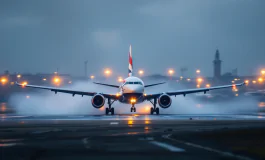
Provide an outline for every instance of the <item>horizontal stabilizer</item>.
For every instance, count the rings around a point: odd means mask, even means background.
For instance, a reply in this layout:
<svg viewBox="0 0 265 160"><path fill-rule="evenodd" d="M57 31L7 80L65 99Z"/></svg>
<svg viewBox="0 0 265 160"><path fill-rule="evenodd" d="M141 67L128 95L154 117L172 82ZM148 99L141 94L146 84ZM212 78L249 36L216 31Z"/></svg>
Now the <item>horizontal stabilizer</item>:
<svg viewBox="0 0 265 160"><path fill-rule="evenodd" d="M143 87L149 87L162 84L167 83L165 82L160 82L162 83L158 83L146 85Z"/></svg>
<svg viewBox="0 0 265 160"><path fill-rule="evenodd" d="M120 87L117 85L106 84L102 83L94 82L92 83L97 84L111 87L118 88Z"/></svg>

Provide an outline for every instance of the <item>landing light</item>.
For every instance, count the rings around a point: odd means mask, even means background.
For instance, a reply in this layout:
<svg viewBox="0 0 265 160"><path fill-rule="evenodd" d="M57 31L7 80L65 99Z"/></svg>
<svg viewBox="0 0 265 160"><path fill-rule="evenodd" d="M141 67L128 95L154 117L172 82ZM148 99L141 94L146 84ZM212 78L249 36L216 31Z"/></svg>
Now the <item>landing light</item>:
<svg viewBox="0 0 265 160"><path fill-rule="evenodd" d="M131 103L135 103L136 101L136 99L131 99Z"/></svg>

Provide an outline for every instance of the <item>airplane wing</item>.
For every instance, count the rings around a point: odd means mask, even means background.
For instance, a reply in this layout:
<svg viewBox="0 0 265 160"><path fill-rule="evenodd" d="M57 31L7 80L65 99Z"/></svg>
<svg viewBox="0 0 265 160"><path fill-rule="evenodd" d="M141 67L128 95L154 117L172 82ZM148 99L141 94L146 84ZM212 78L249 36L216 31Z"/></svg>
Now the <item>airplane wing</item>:
<svg viewBox="0 0 265 160"><path fill-rule="evenodd" d="M152 100L150 99L156 98L163 94L166 94L170 96L183 95L189 94L193 93L202 92L206 93L207 91L214 90L218 89L229 88L237 86L241 86L245 84L245 82L242 82L244 83L229 85L218 86L206 88L192 89L181 90L169 92L158 93L154 94L147 95L145 96L147 100Z"/></svg>
<svg viewBox="0 0 265 160"><path fill-rule="evenodd" d="M92 83L97 84L111 87L118 88L120 87L117 85L106 84L102 83L94 82Z"/></svg>
<svg viewBox="0 0 265 160"><path fill-rule="evenodd" d="M35 88L49 90L55 92L56 95L57 93L58 92L72 94L74 97L74 95L89 96L93 96L98 93L97 92L93 92L79 91L67 89L52 87L41 86L35 85L27 85L21 84L16 82L16 85L24 87ZM110 94L103 94L103 93L101 94L105 96L104 97L113 99L117 99L118 98L114 95Z"/></svg>
<svg viewBox="0 0 265 160"><path fill-rule="evenodd" d="M146 87L144 88L149 87L162 84L167 83L165 82L160 82L162 83L158 83L146 85L143 87Z"/></svg>

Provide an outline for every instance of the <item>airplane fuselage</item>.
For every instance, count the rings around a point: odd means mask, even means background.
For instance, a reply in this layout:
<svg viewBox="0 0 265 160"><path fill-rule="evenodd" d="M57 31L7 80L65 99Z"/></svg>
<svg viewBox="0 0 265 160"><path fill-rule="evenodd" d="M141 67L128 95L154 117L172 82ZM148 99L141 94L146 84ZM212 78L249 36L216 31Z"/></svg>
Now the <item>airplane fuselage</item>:
<svg viewBox="0 0 265 160"><path fill-rule="evenodd" d="M126 78L122 84L119 88L119 94L121 95L119 99L119 102L129 104L136 104L141 103L145 100L144 97L144 83L140 78L131 76L127 78Z"/></svg>

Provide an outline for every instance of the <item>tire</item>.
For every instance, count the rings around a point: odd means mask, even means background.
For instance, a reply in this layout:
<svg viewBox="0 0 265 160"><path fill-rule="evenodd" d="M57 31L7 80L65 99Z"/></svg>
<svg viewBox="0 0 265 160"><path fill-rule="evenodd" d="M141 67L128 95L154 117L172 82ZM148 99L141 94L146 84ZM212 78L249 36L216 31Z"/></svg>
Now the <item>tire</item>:
<svg viewBox="0 0 265 160"><path fill-rule="evenodd" d="M151 106L150 112L151 116L153 114L154 110L153 106L152 108Z"/></svg>
<svg viewBox="0 0 265 160"><path fill-rule="evenodd" d="M131 108L131 112L133 112L133 108Z"/></svg>
<svg viewBox="0 0 265 160"><path fill-rule="evenodd" d="M159 108L156 108L156 114L159 115Z"/></svg>
<svg viewBox="0 0 265 160"><path fill-rule="evenodd" d="M136 112L136 108L134 108L134 112Z"/></svg>
<svg viewBox="0 0 265 160"><path fill-rule="evenodd" d="M109 112L109 108L106 108L106 114L107 116Z"/></svg>
<svg viewBox="0 0 265 160"><path fill-rule="evenodd" d="M111 108L111 115L114 115L114 108Z"/></svg>

